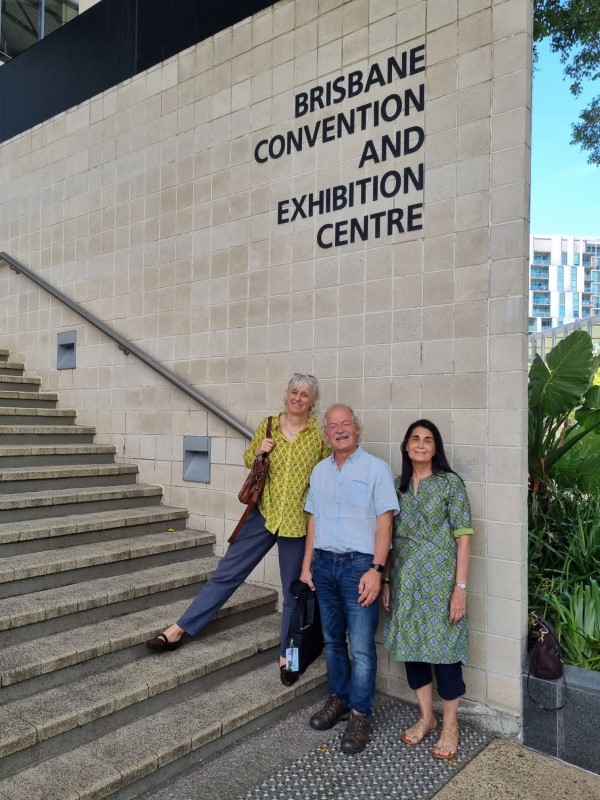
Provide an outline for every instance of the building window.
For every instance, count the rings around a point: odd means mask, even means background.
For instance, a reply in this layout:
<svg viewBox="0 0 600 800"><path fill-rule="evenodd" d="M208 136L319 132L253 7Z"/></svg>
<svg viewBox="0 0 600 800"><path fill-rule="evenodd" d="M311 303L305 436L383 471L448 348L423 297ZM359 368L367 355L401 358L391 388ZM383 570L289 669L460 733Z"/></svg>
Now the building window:
<svg viewBox="0 0 600 800"><path fill-rule="evenodd" d="M551 256L550 252L534 251L533 259L533 263L537 265L550 265L551 261Z"/></svg>
<svg viewBox="0 0 600 800"><path fill-rule="evenodd" d="M558 291L564 291L564 270L562 266L557 267L557 287Z"/></svg>
<svg viewBox="0 0 600 800"><path fill-rule="evenodd" d="M561 264L564 266L566 266L568 262L567 261L567 252L562 252L561 257Z"/></svg>

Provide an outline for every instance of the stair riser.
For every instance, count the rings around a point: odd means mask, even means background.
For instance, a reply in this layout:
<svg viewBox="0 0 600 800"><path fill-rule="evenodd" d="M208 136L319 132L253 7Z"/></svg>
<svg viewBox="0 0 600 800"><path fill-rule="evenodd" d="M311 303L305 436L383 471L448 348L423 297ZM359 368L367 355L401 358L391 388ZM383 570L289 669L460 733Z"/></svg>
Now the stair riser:
<svg viewBox="0 0 600 800"><path fill-rule="evenodd" d="M49 517L53 518L72 514L95 513L105 510L124 509L135 507L145 507L159 505L161 501L161 494L148 497L117 498L109 500L80 503L71 503L60 505L4 510L0 511L3 522L8 522L38 519Z"/></svg>
<svg viewBox="0 0 600 800"><path fill-rule="evenodd" d="M99 530L11 542L0 544L0 558L68 547L75 545L82 545L139 536L137 535L159 533L172 529L176 531L185 530L187 523L187 515L182 518L175 518L167 520Z"/></svg>
<svg viewBox="0 0 600 800"><path fill-rule="evenodd" d="M31 398L6 398L0 397L0 408L24 408L56 409L57 405L57 400L45 400L35 396L32 392L27 394L32 394Z"/></svg>
<svg viewBox="0 0 600 800"><path fill-rule="evenodd" d="M22 367L18 367L14 368L12 367L6 366L6 362L0 362L0 375L14 376L19 377L23 377L24 370Z"/></svg>
<svg viewBox="0 0 600 800"><path fill-rule="evenodd" d="M179 685L173 689L157 694L142 700L134 700L132 704L80 726L75 727L40 742L35 745L0 759L0 780L32 765L65 752L113 732L121 726L162 710L168 705L186 701L202 693L206 693L222 683L244 674L248 671L272 662L274 667L274 681L278 679L276 668L279 647L273 647L247 658L222 667L195 680ZM153 658L151 654L142 653L143 657Z"/></svg>
<svg viewBox="0 0 600 800"><path fill-rule="evenodd" d="M80 661L46 673L37 675L10 683L4 683L0 692L0 707L11 702L43 692L110 669L137 661L148 653L143 643L143 636L138 643L98 655L94 657L84 655ZM212 633L228 630L244 623L265 617L274 612L274 604L269 602L215 619L206 626L205 631ZM201 584L194 584L189 587L190 593L175 599L191 599L201 589ZM162 594L157 602L162 602L166 595Z"/></svg>
<svg viewBox="0 0 600 800"><path fill-rule="evenodd" d="M13 456L9 457L0 455L0 469L51 466L81 465L90 464L111 464L115 463L115 458L114 453L93 453L89 454L83 453L75 453L71 454Z"/></svg>
<svg viewBox="0 0 600 800"><path fill-rule="evenodd" d="M11 391L29 392L37 394L40 390L40 383L36 382L23 381L21 380L17 381L3 380L3 376L0 374L0 390L4 389Z"/></svg>
<svg viewBox="0 0 600 800"><path fill-rule="evenodd" d="M72 415L51 415L53 416L18 414L13 415L4 413L0 407L0 425L25 426L33 425L42 426L57 426L74 425L76 417Z"/></svg>
<svg viewBox="0 0 600 800"><path fill-rule="evenodd" d="M75 432L75 427L73 434L63 434L51 432L37 433L16 433L4 434L0 433L0 448L4 445L18 445L27 446L31 445L82 444L92 444L94 438L93 434Z"/></svg>
<svg viewBox="0 0 600 800"><path fill-rule="evenodd" d="M55 490L125 485L131 485L137 482L137 472L131 473L122 473L111 475L63 477L54 479L50 478L39 480L9 481L0 481L0 495L22 492L51 491Z"/></svg>
<svg viewBox="0 0 600 800"><path fill-rule="evenodd" d="M21 596L28 593L51 589L91 580L125 574L134 571L176 563L190 559L213 555L212 545L200 546L151 554L137 558L133 557L129 559L72 570L33 577L6 583L0 583L0 599L8 597Z"/></svg>

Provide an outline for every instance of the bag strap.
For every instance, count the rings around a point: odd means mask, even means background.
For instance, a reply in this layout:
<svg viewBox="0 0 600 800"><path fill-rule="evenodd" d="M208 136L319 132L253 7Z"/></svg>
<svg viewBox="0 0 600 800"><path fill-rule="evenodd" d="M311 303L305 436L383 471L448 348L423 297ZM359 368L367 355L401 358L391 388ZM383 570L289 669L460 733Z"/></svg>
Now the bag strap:
<svg viewBox="0 0 600 800"><path fill-rule="evenodd" d="M251 512L255 506L256 502L251 501L246 507L241 517L234 530L228 539L228 544L233 544ZM271 438L272 423L273 415L268 417L266 432L266 438ZM268 461L268 454L263 454L262 459Z"/></svg>
<svg viewBox="0 0 600 800"><path fill-rule="evenodd" d="M546 711L555 711L562 710L566 706L567 700L566 695L564 701L562 704L555 707L546 706L537 701L533 696L530 689L531 667L531 663L530 661L527 679L527 690L529 698L534 705L539 708ZM563 668L562 676L563 686L566 690L567 686L564 672Z"/></svg>

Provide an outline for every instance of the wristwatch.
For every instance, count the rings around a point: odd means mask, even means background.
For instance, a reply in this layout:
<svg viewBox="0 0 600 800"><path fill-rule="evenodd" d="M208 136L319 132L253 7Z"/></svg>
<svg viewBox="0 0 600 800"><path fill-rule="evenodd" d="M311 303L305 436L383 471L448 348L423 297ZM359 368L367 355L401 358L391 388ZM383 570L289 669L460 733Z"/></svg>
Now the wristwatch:
<svg viewBox="0 0 600 800"><path fill-rule="evenodd" d="M370 568L375 570L376 572L381 573L383 572L384 568L385 567L381 564L373 562L370 566Z"/></svg>
<svg viewBox="0 0 600 800"><path fill-rule="evenodd" d="M467 590L467 585L466 583L462 583L456 582L455 586L464 590Z"/></svg>

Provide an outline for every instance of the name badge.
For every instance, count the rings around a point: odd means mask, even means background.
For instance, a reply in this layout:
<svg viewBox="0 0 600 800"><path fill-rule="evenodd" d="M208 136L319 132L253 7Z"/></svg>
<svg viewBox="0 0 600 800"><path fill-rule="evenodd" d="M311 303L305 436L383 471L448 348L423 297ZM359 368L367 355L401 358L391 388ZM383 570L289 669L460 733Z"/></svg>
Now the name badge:
<svg viewBox="0 0 600 800"><path fill-rule="evenodd" d="M286 649L286 670L294 672L298 672L299 668L299 661L298 648L291 647Z"/></svg>

